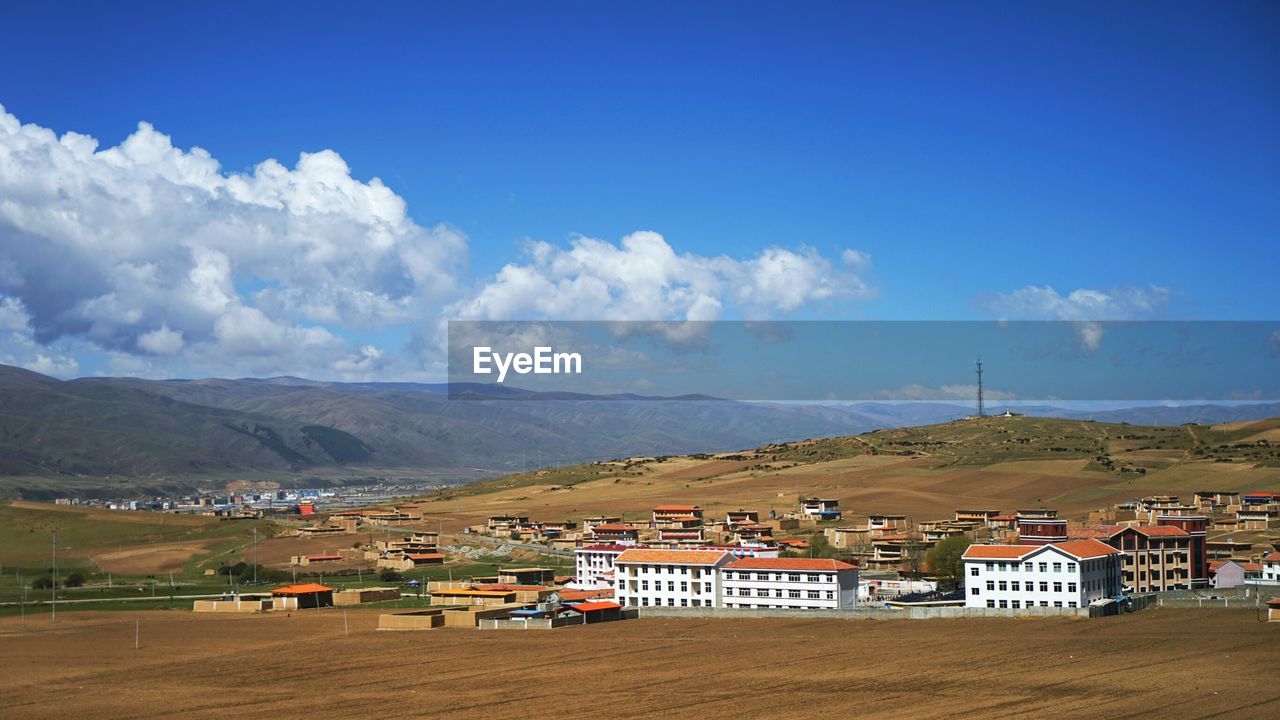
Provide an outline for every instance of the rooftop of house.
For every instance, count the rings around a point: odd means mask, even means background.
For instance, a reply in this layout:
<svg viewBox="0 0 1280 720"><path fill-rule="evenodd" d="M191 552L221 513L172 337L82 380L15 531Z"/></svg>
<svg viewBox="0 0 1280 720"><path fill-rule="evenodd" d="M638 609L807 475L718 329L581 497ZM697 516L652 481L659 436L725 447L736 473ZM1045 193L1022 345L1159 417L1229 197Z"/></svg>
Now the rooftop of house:
<svg viewBox="0 0 1280 720"><path fill-rule="evenodd" d="M334 588L315 583L305 583L280 587L272 591L272 595L287 596L309 594L324 592L332 592Z"/></svg>
<svg viewBox="0 0 1280 720"><path fill-rule="evenodd" d="M816 571L839 571L854 570L857 566L834 559L810 558L743 558L727 564L726 569L745 570Z"/></svg>
<svg viewBox="0 0 1280 720"><path fill-rule="evenodd" d="M617 557L614 564L664 564L687 565L714 565L728 554L720 551L683 550L629 549Z"/></svg>

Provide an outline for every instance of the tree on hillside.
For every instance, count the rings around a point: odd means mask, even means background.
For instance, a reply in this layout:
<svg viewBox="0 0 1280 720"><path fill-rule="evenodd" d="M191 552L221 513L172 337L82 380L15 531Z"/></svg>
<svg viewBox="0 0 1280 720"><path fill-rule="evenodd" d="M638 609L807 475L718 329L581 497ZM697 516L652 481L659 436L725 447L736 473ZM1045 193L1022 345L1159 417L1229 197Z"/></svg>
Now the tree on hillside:
<svg viewBox="0 0 1280 720"><path fill-rule="evenodd" d="M963 557L964 552L973 542L965 535L949 536L939 542L926 553L926 560L931 571L939 579L941 584L949 588L959 587L963 582L963 572L964 568Z"/></svg>
<svg viewBox="0 0 1280 720"><path fill-rule="evenodd" d="M47 577L39 577L32 581L32 588L36 590L43 590L53 588L53 582L51 578Z"/></svg>
<svg viewBox="0 0 1280 720"><path fill-rule="evenodd" d="M839 551L831 545L823 532L817 532L810 536L809 541L809 547L806 553L808 557L815 558L834 558L839 555Z"/></svg>
<svg viewBox="0 0 1280 720"><path fill-rule="evenodd" d="M74 572L67 576L64 582L64 586L68 588L74 588L83 586L86 579L82 573L78 572Z"/></svg>

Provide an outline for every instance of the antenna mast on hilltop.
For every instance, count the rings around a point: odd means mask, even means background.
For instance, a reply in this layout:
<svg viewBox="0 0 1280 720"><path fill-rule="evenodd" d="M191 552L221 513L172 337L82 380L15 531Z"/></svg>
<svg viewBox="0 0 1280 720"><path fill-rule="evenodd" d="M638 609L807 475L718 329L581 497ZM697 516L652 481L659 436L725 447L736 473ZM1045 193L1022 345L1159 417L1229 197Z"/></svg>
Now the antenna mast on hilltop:
<svg viewBox="0 0 1280 720"><path fill-rule="evenodd" d="M976 362L977 386L977 413L979 417L986 417L984 403L982 377L982 362L979 358Z"/></svg>

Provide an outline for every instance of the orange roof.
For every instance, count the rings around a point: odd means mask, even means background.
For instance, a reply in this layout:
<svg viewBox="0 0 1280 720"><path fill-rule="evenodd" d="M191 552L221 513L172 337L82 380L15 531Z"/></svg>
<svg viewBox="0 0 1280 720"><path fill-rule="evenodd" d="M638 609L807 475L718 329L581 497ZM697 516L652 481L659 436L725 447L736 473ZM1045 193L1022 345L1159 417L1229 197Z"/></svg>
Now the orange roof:
<svg viewBox="0 0 1280 720"><path fill-rule="evenodd" d="M689 565L713 565L729 554L721 551L665 550L639 549L632 549L624 552L615 559L615 564L624 563L680 564Z"/></svg>
<svg viewBox="0 0 1280 720"><path fill-rule="evenodd" d="M291 595L308 594L322 592L332 592L334 588L315 583L307 583L281 587L272 591L272 595Z"/></svg>
<svg viewBox="0 0 1280 720"><path fill-rule="evenodd" d="M654 511L659 512L690 512L703 509L699 506L695 505L662 505L654 508Z"/></svg>
<svg viewBox="0 0 1280 720"><path fill-rule="evenodd" d="M1273 552L1264 557L1263 560L1266 562L1280 562L1280 552Z"/></svg>
<svg viewBox="0 0 1280 720"><path fill-rule="evenodd" d="M1082 539L1053 544L1052 546L1064 551L1079 559L1089 559L1111 555L1122 554L1120 551L1096 539Z"/></svg>
<svg viewBox="0 0 1280 720"><path fill-rule="evenodd" d="M539 585L496 584L478 584L473 587L477 590L496 591L549 591L553 589L547 586Z"/></svg>
<svg viewBox="0 0 1280 720"><path fill-rule="evenodd" d="M426 560L443 559L445 555L437 553L419 553L415 554L407 554L407 557L414 560Z"/></svg>
<svg viewBox="0 0 1280 720"><path fill-rule="evenodd" d="M585 613L586 612L619 609L624 607L616 602L606 601L599 601L597 602L585 602L568 605L570 608L576 611Z"/></svg>
<svg viewBox="0 0 1280 720"><path fill-rule="evenodd" d="M856 569L855 565L832 559L784 558L760 558L742 558L727 565L726 569L757 569L811 571L842 571Z"/></svg>
<svg viewBox="0 0 1280 720"><path fill-rule="evenodd" d="M963 554L964 559L1017 559L1038 548L1034 546L1006 545L970 545Z"/></svg>

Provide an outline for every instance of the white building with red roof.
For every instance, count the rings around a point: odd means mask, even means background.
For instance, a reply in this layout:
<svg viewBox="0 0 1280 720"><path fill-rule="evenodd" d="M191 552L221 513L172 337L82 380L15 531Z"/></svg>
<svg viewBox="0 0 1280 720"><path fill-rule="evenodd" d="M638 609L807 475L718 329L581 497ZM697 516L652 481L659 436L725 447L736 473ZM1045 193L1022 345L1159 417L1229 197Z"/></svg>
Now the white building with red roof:
<svg viewBox="0 0 1280 720"><path fill-rule="evenodd" d="M575 589L591 590L608 588L612 590L614 578L614 565L616 558L632 546L618 544L600 543L575 548L575 579L569 586Z"/></svg>
<svg viewBox="0 0 1280 720"><path fill-rule="evenodd" d="M639 607L719 607L720 577L717 570L735 559L729 552L710 550L678 550L628 549L615 559L614 582L616 601L624 606Z"/></svg>
<svg viewBox="0 0 1280 720"><path fill-rule="evenodd" d="M1018 545L971 545L963 555L966 607L1021 609L1036 607L1082 608L1099 599L1122 595L1122 551L1096 539L1089 538L1036 546Z"/></svg>
<svg viewBox="0 0 1280 720"><path fill-rule="evenodd" d="M857 602L859 575L857 566L831 559L785 558L742 558L725 565L720 571L722 593L721 602L724 607L737 608L770 608L815 610L854 609Z"/></svg>

